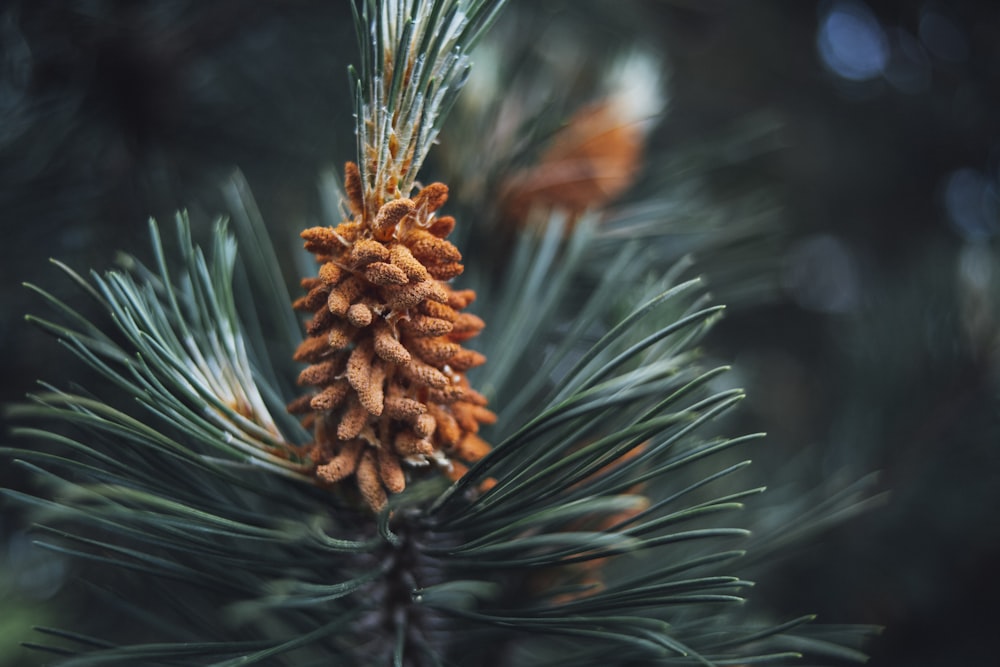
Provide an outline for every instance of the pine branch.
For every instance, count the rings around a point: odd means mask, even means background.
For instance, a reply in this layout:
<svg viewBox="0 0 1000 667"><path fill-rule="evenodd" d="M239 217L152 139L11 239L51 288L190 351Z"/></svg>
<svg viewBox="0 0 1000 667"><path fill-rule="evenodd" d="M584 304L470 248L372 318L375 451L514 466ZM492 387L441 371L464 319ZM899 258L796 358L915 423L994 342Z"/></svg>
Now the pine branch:
<svg viewBox="0 0 1000 667"><path fill-rule="evenodd" d="M419 169L436 139L444 119L465 82L469 67L468 53L495 18L503 5L503 0L438 0L428 3L411 0L392 2L363 1L353 5L356 31L362 58L359 72L352 69L352 78L355 83L355 111L357 118L358 157L365 189L365 215L372 218L386 200L410 195Z"/></svg>
<svg viewBox="0 0 1000 667"><path fill-rule="evenodd" d="M744 392L718 384L727 368L707 361L697 346L723 310L711 304L699 280L681 280L687 261L666 269L660 258L599 229L597 216L553 212L542 232L520 231L498 285L484 286L476 306L492 324L478 344L487 357L459 345L484 327L481 319L462 312L475 294L451 286L462 267L447 236L457 221L437 214L448 194L442 183L416 189L417 172L466 76L468 50L497 13L502 2L366 2L354 11L363 56L356 86L360 167L347 167L343 185L326 192L327 208L336 225L302 233L321 266L294 307L314 313L294 357L309 364L298 383L322 389L290 404L308 429L283 412L292 391L280 350L291 357L299 336L280 285L279 261L243 182L235 179L226 190L243 246L218 222L207 253L194 243L186 216L178 215L179 257L169 258L153 222L154 268L127 257L122 270L87 277L57 266L99 305L108 320L92 323L65 302L32 287L55 315L30 319L108 381L101 393L50 385L10 412L19 438L43 444L2 450L39 483L39 496L6 489L4 497L35 512L39 545L87 564L100 603L130 621L101 635L42 628L47 650L65 665L155 664L578 665L779 665L805 654L821 659L863 660L852 642L870 629L813 627L811 615L774 623L757 618L743 606L752 582L740 573L750 535L741 509L764 489L741 479L759 435L728 437L719 420L742 400ZM809 519L824 520L858 501L852 490ZM494 248L473 246L463 261L483 260ZM113 577L113 593L103 590L103 577ZM795 533L774 534L776 545Z"/></svg>

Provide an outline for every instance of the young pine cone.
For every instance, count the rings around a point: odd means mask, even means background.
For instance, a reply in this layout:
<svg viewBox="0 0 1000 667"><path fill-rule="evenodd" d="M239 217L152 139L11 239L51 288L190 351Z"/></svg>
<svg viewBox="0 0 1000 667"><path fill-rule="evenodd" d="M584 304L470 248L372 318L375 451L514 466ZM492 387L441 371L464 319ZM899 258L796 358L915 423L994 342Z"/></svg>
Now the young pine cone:
<svg viewBox="0 0 1000 667"><path fill-rule="evenodd" d="M463 272L459 250L445 238L454 227L454 218L434 215L447 199L448 188L439 182L426 186L411 199L399 198L382 203L373 217L365 215L362 180L356 164L346 164L345 183L353 218L335 227L315 227L302 232L306 247L321 265L317 277L301 281L308 293L294 302L294 309L315 313L306 326L307 336L295 353L294 360L310 364L299 374L299 385L316 389L287 406L290 412L304 415L303 423L314 428L315 439L311 450L317 480L330 485L353 477L366 504L377 512L385 505L388 493L399 493L405 488L408 469L437 465L454 480L490 449L477 434L480 424L494 422L497 416L486 407L486 399L468 385L464 372L485 362L485 357L460 345L483 327L482 319L462 311L476 297L472 290L453 291L447 281Z"/></svg>

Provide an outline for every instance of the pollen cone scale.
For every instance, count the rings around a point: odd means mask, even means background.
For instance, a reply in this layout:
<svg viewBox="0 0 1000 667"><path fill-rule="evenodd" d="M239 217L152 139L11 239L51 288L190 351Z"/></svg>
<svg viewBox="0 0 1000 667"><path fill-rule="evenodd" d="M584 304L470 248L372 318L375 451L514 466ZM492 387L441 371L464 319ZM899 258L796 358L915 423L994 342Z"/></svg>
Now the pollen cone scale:
<svg viewBox="0 0 1000 667"><path fill-rule="evenodd" d="M456 224L452 217L435 215L448 198L445 184L431 183L411 198L396 198L367 207L359 168L352 162L345 167L345 185L353 217L335 227L314 227L301 232L307 250L314 254L320 266L317 276L301 281L307 294L293 302L294 309L313 313L294 358L307 365L297 382L311 391L287 406L315 431L311 452L316 480L325 485L342 484L352 479L365 503L375 512L384 508L388 494L401 492L415 471L438 469L454 480L490 448L477 434L481 424L496 421L484 397L469 386L465 372L485 362L483 355L463 347L462 342L476 335L484 327L481 319L463 310L476 298L472 290L453 290L448 281L462 272L461 253L446 238Z"/></svg>

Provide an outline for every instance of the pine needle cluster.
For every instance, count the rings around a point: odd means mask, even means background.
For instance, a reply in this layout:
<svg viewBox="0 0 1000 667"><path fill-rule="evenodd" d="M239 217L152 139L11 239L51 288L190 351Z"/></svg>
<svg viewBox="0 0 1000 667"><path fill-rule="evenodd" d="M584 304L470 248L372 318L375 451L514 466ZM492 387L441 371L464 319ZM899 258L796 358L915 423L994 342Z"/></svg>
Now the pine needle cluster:
<svg viewBox="0 0 1000 667"><path fill-rule="evenodd" d="M311 314L303 329L296 320L266 228L239 177L226 188L233 221L218 221L207 252L196 244L186 215L177 216L178 257L167 256L157 223L150 223L155 265L125 257L119 270L82 276L63 264L56 265L107 313L107 321L92 322L55 297L34 287L53 315L29 318L109 381L107 395L49 384L11 411L19 440L41 443L4 451L39 483L39 495L6 490L5 497L34 511L40 545L86 563L92 601L128 622L119 630L39 628L45 639L31 643L62 665L622 665L735 665L864 659L854 646L868 629L816 626L811 616L770 621L743 604L751 582L741 575L749 531L740 523L743 504L764 489L739 484L743 454L761 435L725 436L717 420L744 397L720 381L728 368L707 363L698 343L724 309L711 303L700 281L683 279L686 263L664 270L660 258L624 235L608 236L588 209L608 201L607 193L580 202L580 188L546 190L544 223L514 227L510 246L460 248L445 237L464 223L442 214L448 186L420 183L417 175L469 73L469 51L500 11L500 0L358 0L354 9L362 64L353 71L358 154L326 196L338 202L337 219L301 234L319 269L303 281L293 309ZM479 260L502 271L465 276L463 269ZM597 123L611 108L600 107L580 114L582 125ZM631 158L612 190L618 195L635 165ZM566 143L546 160L557 163L575 152Z"/></svg>

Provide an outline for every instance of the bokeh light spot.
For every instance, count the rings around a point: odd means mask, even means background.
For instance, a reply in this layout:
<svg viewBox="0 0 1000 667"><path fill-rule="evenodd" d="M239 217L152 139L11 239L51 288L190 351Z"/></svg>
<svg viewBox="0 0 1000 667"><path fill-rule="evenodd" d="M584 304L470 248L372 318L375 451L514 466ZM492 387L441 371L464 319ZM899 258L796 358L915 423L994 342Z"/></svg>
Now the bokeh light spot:
<svg viewBox="0 0 1000 667"><path fill-rule="evenodd" d="M951 20L938 12L928 11L922 15L919 26L920 38L932 54L939 59L951 62L961 62L967 59L969 54L969 49L966 37L962 30Z"/></svg>
<svg viewBox="0 0 1000 667"><path fill-rule="evenodd" d="M950 222L963 238L971 242L983 241L995 235L1000 228L1000 203L996 186L986 175L976 169L964 168L955 171L948 177L944 187L944 205Z"/></svg>
<svg viewBox="0 0 1000 667"><path fill-rule="evenodd" d="M846 244L834 236L823 234L800 240L789 252L786 259L782 282L783 286L802 308L828 313L840 313L850 311L858 305L860 290L860 273L857 260Z"/></svg>
<svg viewBox="0 0 1000 667"><path fill-rule="evenodd" d="M890 30L892 47L890 60L884 72L885 77L891 85L901 92L911 94L924 92L929 89L931 81L931 72L930 61L922 44L912 33L900 28Z"/></svg>
<svg viewBox="0 0 1000 667"><path fill-rule="evenodd" d="M817 38L817 48L824 64L834 74L852 81L864 81L880 76L887 64L889 55L888 40L877 19L865 5L853 2L835 2L823 18Z"/></svg>
<svg viewBox="0 0 1000 667"><path fill-rule="evenodd" d="M959 256L959 276L965 286L977 292L986 292L989 288L993 279L995 270L995 260L987 245L970 243L964 246Z"/></svg>

